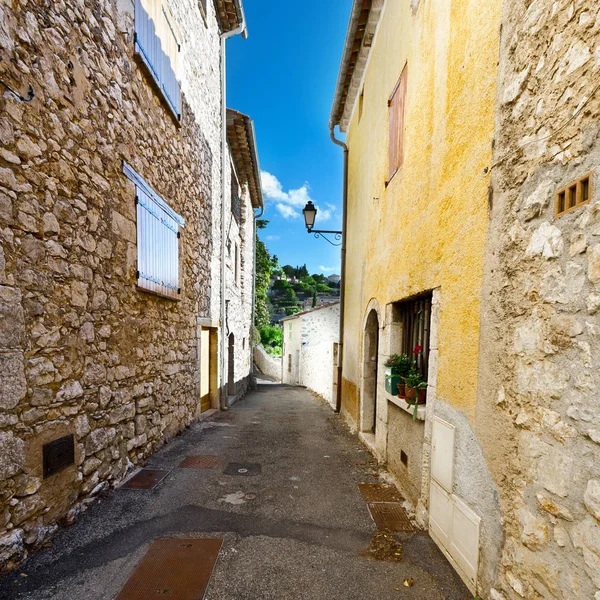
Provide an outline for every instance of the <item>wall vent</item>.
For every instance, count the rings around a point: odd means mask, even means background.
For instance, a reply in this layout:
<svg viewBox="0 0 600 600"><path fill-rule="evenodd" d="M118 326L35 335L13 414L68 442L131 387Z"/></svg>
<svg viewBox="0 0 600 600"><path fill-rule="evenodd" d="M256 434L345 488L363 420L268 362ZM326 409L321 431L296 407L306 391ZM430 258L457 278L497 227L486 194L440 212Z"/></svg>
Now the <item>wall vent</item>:
<svg viewBox="0 0 600 600"><path fill-rule="evenodd" d="M60 472L66 468L74 464L75 457L74 448L74 436L71 434L58 439L43 445L42 451L43 455L43 475L44 479Z"/></svg>
<svg viewBox="0 0 600 600"><path fill-rule="evenodd" d="M408 464L408 458L407 454L403 451L401 449L401 461L403 465L407 466Z"/></svg>
<svg viewBox="0 0 600 600"><path fill-rule="evenodd" d="M572 211L587 203L591 200L592 192L592 173L589 173L558 191L556 195L555 206L555 218Z"/></svg>

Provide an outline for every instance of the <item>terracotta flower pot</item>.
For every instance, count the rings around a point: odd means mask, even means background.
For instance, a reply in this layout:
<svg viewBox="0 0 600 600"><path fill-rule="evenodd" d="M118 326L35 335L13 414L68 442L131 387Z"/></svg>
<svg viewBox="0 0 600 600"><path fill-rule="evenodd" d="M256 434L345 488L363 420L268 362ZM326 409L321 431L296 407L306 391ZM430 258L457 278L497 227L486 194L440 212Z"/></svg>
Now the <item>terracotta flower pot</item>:
<svg viewBox="0 0 600 600"><path fill-rule="evenodd" d="M406 386L405 387L405 399L409 402L414 402L414 400L417 394L417 389L412 387Z"/></svg>
<svg viewBox="0 0 600 600"><path fill-rule="evenodd" d="M426 403L426 389L418 389L406 386L406 393L405 397L408 402L414 404L415 402L415 398L417 399L416 404L422 405Z"/></svg>
<svg viewBox="0 0 600 600"><path fill-rule="evenodd" d="M406 396L406 384L401 382L397 384L398 392L398 397L403 398Z"/></svg>

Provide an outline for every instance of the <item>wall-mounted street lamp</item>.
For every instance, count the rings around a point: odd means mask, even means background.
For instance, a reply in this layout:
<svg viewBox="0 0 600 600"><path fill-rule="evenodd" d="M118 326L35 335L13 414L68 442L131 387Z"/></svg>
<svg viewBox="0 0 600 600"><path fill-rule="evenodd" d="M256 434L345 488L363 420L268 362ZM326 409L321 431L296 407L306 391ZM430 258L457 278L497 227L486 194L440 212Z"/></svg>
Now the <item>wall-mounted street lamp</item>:
<svg viewBox="0 0 600 600"><path fill-rule="evenodd" d="M321 237L334 246L341 246L342 235L342 231L320 230L313 229L316 220L317 210L312 201L309 201L303 209L303 213L308 234L313 233L315 238ZM338 243L332 242L325 234L331 234Z"/></svg>

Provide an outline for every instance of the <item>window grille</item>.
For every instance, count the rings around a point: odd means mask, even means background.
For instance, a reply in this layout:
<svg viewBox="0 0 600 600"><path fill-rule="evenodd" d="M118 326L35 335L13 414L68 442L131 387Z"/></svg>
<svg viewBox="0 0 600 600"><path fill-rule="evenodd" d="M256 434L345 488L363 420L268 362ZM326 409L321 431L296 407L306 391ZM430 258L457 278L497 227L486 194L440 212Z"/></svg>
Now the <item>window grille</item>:
<svg viewBox="0 0 600 600"><path fill-rule="evenodd" d="M179 267L179 241L180 235L179 228L184 226L184 220L168 206L128 164L124 163L123 171L136 185L137 239L137 284L139 288L170 298L180 298Z"/></svg>
<svg viewBox="0 0 600 600"><path fill-rule="evenodd" d="M388 184L403 164L404 152L405 107L406 102L407 82L407 66L405 66L393 92L388 102L389 108L389 131Z"/></svg>
<svg viewBox="0 0 600 600"><path fill-rule="evenodd" d="M592 196L592 174L589 173L557 192L555 204L555 217L557 218L589 202Z"/></svg>
<svg viewBox="0 0 600 600"><path fill-rule="evenodd" d="M432 295L430 293L410 301L398 303L400 320L402 324L402 353L416 360L417 367L424 379L427 379L428 373L428 368L430 344L431 308ZM420 345L421 349L417 354L414 350Z"/></svg>
<svg viewBox="0 0 600 600"><path fill-rule="evenodd" d="M161 0L135 0L135 51L146 67L176 118L181 120L181 90L177 74L181 47L177 37L173 20L168 10L163 4Z"/></svg>

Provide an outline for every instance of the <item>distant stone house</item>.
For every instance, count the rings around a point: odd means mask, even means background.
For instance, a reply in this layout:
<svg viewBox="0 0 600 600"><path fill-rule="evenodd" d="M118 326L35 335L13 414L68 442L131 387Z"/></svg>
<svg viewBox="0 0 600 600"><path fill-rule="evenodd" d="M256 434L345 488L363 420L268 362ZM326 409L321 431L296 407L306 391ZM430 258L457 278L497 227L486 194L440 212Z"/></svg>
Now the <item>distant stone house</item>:
<svg viewBox="0 0 600 600"><path fill-rule="evenodd" d="M193 1L189 0L125 0L117 2L79 2L0 5L0 79L8 87L0 101L0 462L0 569L10 569L53 532L60 517L74 518L86 499L116 482L173 436L226 394L225 303L226 286L222 286L224 204L230 205L224 154L227 150L222 66L225 38L246 29L240 0ZM239 275L250 288L253 209L263 203L256 191L256 152L249 137L242 149L229 139L246 224L234 234L240 245ZM248 322L231 322L228 329L250 344ZM250 358L237 369L238 380L247 381ZM240 303L247 311L249 290Z"/></svg>
<svg viewBox="0 0 600 600"><path fill-rule="evenodd" d="M336 303L324 305L318 308L307 310L281 320L283 333L282 356L282 383L305 386L323 397L330 403L335 403L337 379L337 351L339 336L340 305L338 300Z"/></svg>
<svg viewBox="0 0 600 600"><path fill-rule="evenodd" d="M341 280L341 276L336 274L333 274L329 276L328 275L327 279L329 282L334 284L337 285L339 284Z"/></svg>

